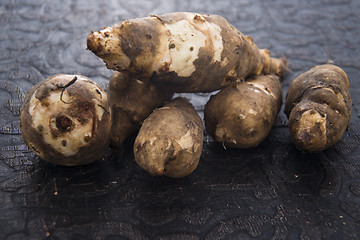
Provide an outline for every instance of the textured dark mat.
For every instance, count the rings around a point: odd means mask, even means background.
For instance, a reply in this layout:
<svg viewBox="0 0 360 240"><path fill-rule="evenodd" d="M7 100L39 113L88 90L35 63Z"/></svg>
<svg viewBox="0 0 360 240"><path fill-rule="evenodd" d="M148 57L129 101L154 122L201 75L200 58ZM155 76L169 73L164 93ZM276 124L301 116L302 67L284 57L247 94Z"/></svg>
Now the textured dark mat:
<svg viewBox="0 0 360 240"><path fill-rule="evenodd" d="M179 1L83 1L2 0L0 4L0 232L0 239L256 239L360 239L360 114L360 75L360 1L340 0L302 1L298 0L252 1L183 0ZM98 30L124 19L163 13L173 11L191 11L223 15L244 34L251 35L259 48L268 48L275 57L286 56L292 71L284 77L284 96L292 79L312 66L330 61L342 67L348 75L352 86L353 114L349 130L335 146L321 153L308 154L297 151L291 142L283 108L269 137L258 148L247 150L224 149L207 136L201 161L196 171L188 177L176 180L163 177L151 177L134 163L132 152L132 137L127 141L125 153L119 157L110 151L104 160L82 167L67 168L52 165L41 161L30 152L22 142L19 127L19 112L25 92L38 82L56 73L73 73L87 75L105 88L111 71L107 70L102 61L86 49L86 38L91 30ZM187 95L201 114L209 94Z"/></svg>

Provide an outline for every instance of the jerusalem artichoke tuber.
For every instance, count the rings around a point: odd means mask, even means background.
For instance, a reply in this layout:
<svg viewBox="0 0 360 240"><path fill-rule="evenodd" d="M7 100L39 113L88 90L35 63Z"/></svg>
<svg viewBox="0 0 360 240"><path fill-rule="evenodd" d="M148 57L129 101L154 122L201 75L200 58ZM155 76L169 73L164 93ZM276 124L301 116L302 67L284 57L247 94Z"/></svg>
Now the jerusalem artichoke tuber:
<svg viewBox="0 0 360 240"><path fill-rule="evenodd" d="M270 57L270 52L265 49L259 50L250 37L244 35L222 17L215 15L207 15L192 13L177 12L163 15L153 15L149 17L123 21L111 27L90 34L87 39L87 46L94 54L103 59L109 69L126 72L145 82L149 81L173 92L210 92L221 88L232 82L242 80L249 76L264 74L272 74L283 75L286 69L286 62L284 58L279 59Z"/></svg>
<svg viewBox="0 0 360 240"><path fill-rule="evenodd" d="M344 71L340 68L334 65L328 64L324 64L312 68L308 71L298 76L291 84L288 90L286 98L285 112L289 119L289 125L292 137L297 148L303 150L311 152L323 150L335 144L342 136L349 124L352 110L351 99L349 93L349 81Z"/></svg>
<svg viewBox="0 0 360 240"><path fill-rule="evenodd" d="M108 147L111 125L111 109L109 105L107 94L95 82L84 76L59 74L51 77L41 82L30 89L25 98L21 111L20 121L21 125L21 133L24 141L34 153L44 160L57 164L67 166L72 166L88 164L103 157L104 154Z"/></svg>
<svg viewBox="0 0 360 240"><path fill-rule="evenodd" d="M110 102L113 112L113 122L111 134L111 146L117 148L121 148L125 139L131 134L140 128L140 125L151 112L156 108L161 106L172 97L173 93L167 91L163 91L150 83L145 83L129 76L125 73L115 72L110 79L108 87L108 91Z"/></svg>
<svg viewBox="0 0 360 240"><path fill-rule="evenodd" d="M224 146L236 148L246 148L255 147L263 141L268 135L276 119L282 103L282 91L280 82L278 77L273 75L261 75L248 79L247 81L228 86L210 98L205 107L204 112L205 124L207 132L214 137L216 141L222 143Z"/></svg>
<svg viewBox="0 0 360 240"><path fill-rule="evenodd" d="M134 151L135 159L138 165L153 175L164 175L175 178L187 176L195 170L198 164L202 152L203 142L203 124L202 120L189 101L184 98L176 98L160 109L155 109L153 113L148 116L142 125L134 144Z"/></svg>

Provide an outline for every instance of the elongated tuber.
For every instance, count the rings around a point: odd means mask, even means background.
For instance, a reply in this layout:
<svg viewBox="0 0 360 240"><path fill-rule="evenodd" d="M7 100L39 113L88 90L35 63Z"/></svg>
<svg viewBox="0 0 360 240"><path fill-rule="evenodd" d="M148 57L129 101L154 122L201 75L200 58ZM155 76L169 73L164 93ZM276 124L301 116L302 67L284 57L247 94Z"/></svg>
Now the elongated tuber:
<svg viewBox="0 0 360 240"><path fill-rule="evenodd" d="M279 59L270 57L270 52L265 49L259 50L250 37L244 35L222 17L215 15L207 15L192 13L177 12L163 15L154 15L144 18L126 20L115 25L90 34L87 39L87 48L105 61L107 67L114 70L127 72L140 80L145 82L149 81L173 92L210 92L221 88L232 82L242 80L249 76L264 74L274 74L282 76L286 69L286 62L284 58Z"/></svg>
<svg viewBox="0 0 360 240"><path fill-rule="evenodd" d="M121 148L125 139L131 134L140 128L140 125L145 119L155 108L160 107L167 101L171 99L173 93L167 91L163 91L152 84L142 82L129 76L127 73L115 72L110 79L108 87L108 92L111 105L113 112L113 122L111 134L111 146L117 148Z"/></svg>
<svg viewBox="0 0 360 240"><path fill-rule="evenodd" d="M239 148L246 148L255 147L263 141L268 135L276 119L282 103L282 91L280 82L278 77L274 75L261 75L249 79L245 82L237 83L229 86L223 89L215 95L211 96L204 109L204 115L206 130L216 141L228 147Z"/></svg>
<svg viewBox="0 0 360 240"><path fill-rule="evenodd" d="M291 83L287 93L286 99L285 112L289 119L289 125L291 134L295 144L298 149L311 152L323 150L335 144L342 136L349 124L352 111L351 99L349 93L349 81L344 71L340 68L334 65L328 64L324 64L312 68L308 71L300 75Z"/></svg>
<svg viewBox="0 0 360 240"><path fill-rule="evenodd" d="M197 166L201 155L203 144L203 121L186 98L176 98L160 109L155 109L153 113L148 116L142 125L134 144L134 151L135 159L138 165L153 175L165 175L174 178L178 178L186 176L193 172Z"/></svg>
<svg viewBox="0 0 360 240"><path fill-rule="evenodd" d="M101 88L101 87L87 77L79 75L68 75L60 74L51 77L41 82L30 89L26 96L21 111L20 121L21 123L21 133L24 141L34 153L43 159L52 163L67 166L74 166L87 164L99 159L103 156L108 147L111 125L111 109L109 105L107 95Z"/></svg>

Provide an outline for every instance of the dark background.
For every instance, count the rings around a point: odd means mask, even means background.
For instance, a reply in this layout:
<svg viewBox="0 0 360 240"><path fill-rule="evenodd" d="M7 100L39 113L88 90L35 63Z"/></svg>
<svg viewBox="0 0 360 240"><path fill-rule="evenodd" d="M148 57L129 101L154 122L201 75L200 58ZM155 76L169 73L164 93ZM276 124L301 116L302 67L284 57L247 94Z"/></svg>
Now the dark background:
<svg viewBox="0 0 360 240"><path fill-rule="evenodd" d="M252 0L230 1L208 0L170 0L79 1L0 0L0 239L239 239L360 239L360 126L359 122L360 94L359 72L360 68L360 0L276 0L268 1ZM252 36L258 47L269 49L274 57L286 56L289 61L290 72L286 74L283 84L284 99L289 83L298 75L314 65L331 62L343 68L348 75L351 85L350 91L353 102L353 114L349 129L335 146L322 152L309 154L297 151L292 144L287 126L288 121L282 110L269 137L258 148L245 150L224 149L209 137L205 136L204 150L198 167L194 173L182 179L172 179L164 177L152 177L137 166L133 160L132 147L133 136L127 141L123 155L109 151L104 159L88 166L70 168L51 165L37 158L27 148L22 141L19 128L19 112L25 93L36 83L54 74L63 73L87 75L105 88L111 74L102 61L86 49L86 38L91 30L96 31L125 19L164 13L173 11L189 11L222 15L243 33ZM201 115L204 105L210 94L184 94L189 98Z"/></svg>

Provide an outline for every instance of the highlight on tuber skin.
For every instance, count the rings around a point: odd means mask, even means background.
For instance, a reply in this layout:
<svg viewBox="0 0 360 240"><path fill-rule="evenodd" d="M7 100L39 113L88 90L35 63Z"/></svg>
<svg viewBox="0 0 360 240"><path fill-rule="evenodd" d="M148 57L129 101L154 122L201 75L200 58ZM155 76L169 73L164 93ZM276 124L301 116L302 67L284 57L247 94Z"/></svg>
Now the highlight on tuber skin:
<svg viewBox="0 0 360 240"><path fill-rule="evenodd" d="M115 25L90 34L87 39L87 48L104 61L109 69L128 73L143 82L150 82L174 92L211 92L219 89L236 81L241 81L250 76L266 74L274 74L282 76L286 70L286 60L282 58L271 58L268 49L258 49L250 37L244 35L221 16L182 12L175 12L162 15L153 15L148 17L126 20Z"/></svg>
<svg viewBox="0 0 360 240"><path fill-rule="evenodd" d="M154 110L146 119L142 125L134 144L134 150L135 160L139 166L153 175L163 175L174 178L184 177L192 173L197 167L202 152L203 142L203 124L202 120L188 100L184 98L175 98L163 107Z"/></svg>
<svg viewBox="0 0 360 240"><path fill-rule="evenodd" d="M223 89L216 94L211 96L205 107L204 112L205 127L209 135L213 137L217 142L222 143L224 147L241 148L248 148L255 147L263 141L268 135L272 128L282 104L282 91L279 77L272 75L261 75L248 79L247 81L233 84Z"/></svg>
<svg viewBox="0 0 360 240"><path fill-rule="evenodd" d="M150 113L156 108L161 106L172 98L173 93L167 91L163 91L157 87L149 83L142 82L132 77L125 73L119 72L114 72L110 79L108 87L108 93L113 115L113 123L111 133L111 146L118 149L122 148L123 143L126 138L139 129L141 124Z"/></svg>
<svg viewBox="0 0 360 240"><path fill-rule="evenodd" d="M312 68L308 71L300 75L292 81L289 87L286 98L285 112L289 120L289 127L295 146L300 150L311 152L323 150L335 144L342 136L345 131L348 127L350 121L352 110L351 99L349 93L349 81L345 72L340 67L330 64L324 64Z"/></svg>
<svg viewBox="0 0 360 240"><path fill-rule="evenodd" d="M24 141L33 152L42 159L55 164L66 166L74 166L87 164L102 158L108 148L111 125L111 110L108 100L107 94L102 90L100 86L87 77L79 75L71 75L59 74L48 78L34 86L28 91L21 109L20 122L22 136Z"/></svg>

